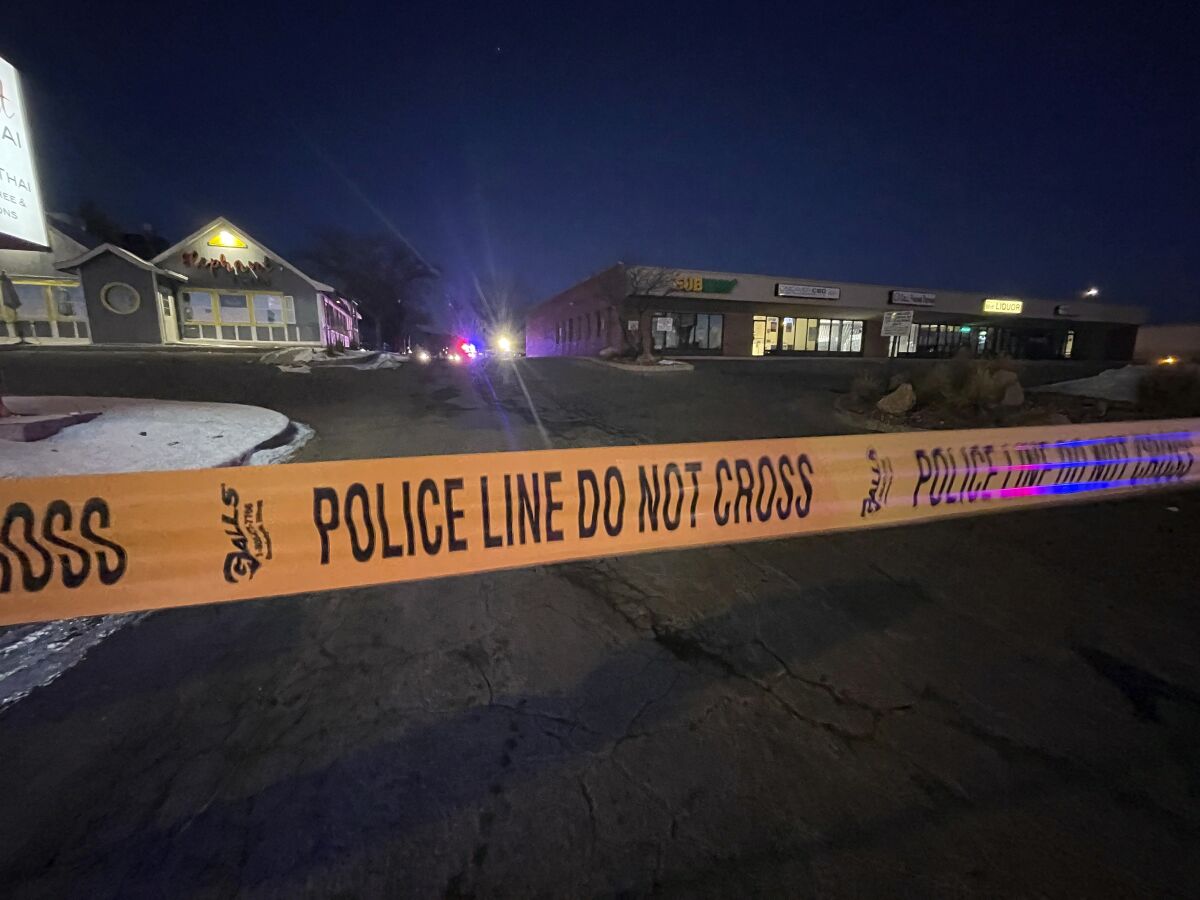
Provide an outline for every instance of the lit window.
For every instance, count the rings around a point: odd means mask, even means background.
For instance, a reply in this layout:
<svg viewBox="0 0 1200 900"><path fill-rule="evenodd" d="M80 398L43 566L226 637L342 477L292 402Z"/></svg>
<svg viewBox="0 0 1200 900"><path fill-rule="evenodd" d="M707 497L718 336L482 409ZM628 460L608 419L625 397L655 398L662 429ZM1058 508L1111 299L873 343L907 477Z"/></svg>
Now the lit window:
<svg viewBox="0 0 1200 900"><path fill-rule="evenodd" d="M219 300L220 318L223 323L247 323L251 322L248 298L244 294L221 294Z"/></svg>
<svg viewBox="0 0 1200 900"><path fill-rule="evenodd" d="M284 323L284 297L277 295L259 294L253 296L253 310L255 323L261 324ZM222 310L222 317L224 320L224 304Z"/></svg>
<svg viewBox="0 0 1200 900"><path fill-rule="evenodd" d="M60 318L86 318L86 303L81 286L56 286L52 288L53 305L56 316Z"/></svg>
<svg viewBox="0 0 1200 900"><path fill-rule="evenodd" d="M23 283L14 284L20 305L16 311L17 318L24 319L46 318L48 314L46 302L46 289L44 285Z"/></svg>
<svg viewBox="0 0 1200 900"><path fill-rule="evenodd" d="M184 291L183 296L183 313L185 321L190 321L210 323L214 321L213 310L213 294L203 291Z"/></svg>

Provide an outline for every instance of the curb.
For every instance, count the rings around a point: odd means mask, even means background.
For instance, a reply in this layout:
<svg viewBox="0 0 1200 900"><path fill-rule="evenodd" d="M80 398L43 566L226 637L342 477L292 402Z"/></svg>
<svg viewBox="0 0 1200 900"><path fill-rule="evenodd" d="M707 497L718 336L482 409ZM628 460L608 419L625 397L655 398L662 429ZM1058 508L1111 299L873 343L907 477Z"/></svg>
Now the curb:
<svg viewBox="0 0 1200 900"><path fill-rule="evenodd" d="M248 466L253 458L260 451L283 449L294 443L295 445L290 451L282 453L279 457L264 464L278 464L286 462L315 436L315 430L308 426L289 419L287 425L273 436L261 441L249 449L217 466L217 468Z"/></svg>
<svg viewBox="0 0 1200 900"><path fill-rule="evenodd" d="M657 365L653 366L644 366L622 363L591 357L578 357L595 364L634 374L648 376L673 374L694 371L694 366L690 363L678 361L674 361L668 366Z"/></svg>

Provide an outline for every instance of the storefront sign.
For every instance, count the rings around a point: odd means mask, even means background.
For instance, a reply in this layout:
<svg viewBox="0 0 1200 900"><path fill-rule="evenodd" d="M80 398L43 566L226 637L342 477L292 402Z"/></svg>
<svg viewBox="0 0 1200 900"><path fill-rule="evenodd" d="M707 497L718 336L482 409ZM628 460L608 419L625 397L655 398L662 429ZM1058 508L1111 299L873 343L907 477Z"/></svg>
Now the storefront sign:
<svg viewBox="0 0 1200 900"><path fill-rule="evenodd" d="M881 330L881 337L899 337L909 334L914 318L914 310L901 310L884 312Z"/></svg>
<svg viewBox="0 0 1200 900"><path fill-rule="evenodd" d="M840 298L840 288L816 285L777 283L776 288L776 296L812 299L831 300L836 300Z"/></svg>
<svg viewBox="0 0 1200 900"><path fill-rule="evenodd" d="M983 301L982 311L986 313L1009 314L1020 314L1023 310L1023 301L1018 299L1000 298L988 298Z"/></svg>
<svg viewBox="0 0 1200 900"><path fill-rule="evenodd" d="M49 249L48 238L39 186L36 174L28 121L15 68L0 57L0 245L20 249Z"/></svg>
<svg viewBox="0 0 1200 900"><path fill-rule="evenodd" d="M1072 307L1067 305L1057 305L1055 308L1055 315L1062 317L1076 317L1080 314Z"/></svg>
<svg viewBox="0 0 1200 900"><path fill-rule="evenodd" d="M270 277L276 265L266 256L260 261L229 260L223 253L215 258L202 257L197 251L185 251L180 258L184 267L206 269L216 278L223 271L232 275L235 282L239 284L255 283L270 286Z"/></svg>
<svg viewBox="0 0 1200 900"><path fill-rule="evenodd" d="M932 293L894 290L890 292L889 303L897 305L930 307L935 305L936 294Z"/></svg>
<svg viewBox="0 0 1200 900"><path fill-rule="evenodd" d="M676 278L673 283L673 290L687 292L714 293L731 293L737 283L737 279L720 279L691 275L683 275Z"/></svg>

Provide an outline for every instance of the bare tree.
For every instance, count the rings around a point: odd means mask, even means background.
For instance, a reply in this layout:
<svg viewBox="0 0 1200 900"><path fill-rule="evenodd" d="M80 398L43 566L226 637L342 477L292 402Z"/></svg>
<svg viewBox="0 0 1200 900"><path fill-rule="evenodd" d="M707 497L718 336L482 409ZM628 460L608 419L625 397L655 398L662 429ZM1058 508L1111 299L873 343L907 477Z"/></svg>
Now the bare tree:
<svg viewBox="0 0 1200 900"><path fill-rule="evenodd" d="M303 255L315 271L360 304L366 314L376 323L379 339L388 342L394 347L400 346L405 328L420 319L422 295L428 286L440 274L405 241L388 235L355 235L340 229L327 229L317 234L315 241Z"/></svg>
<svg viewBox="0 0 1200 900"><path fill-rule="evenodd" d="M624 272L624 292L620 305L626 312L637 315L640 351L638 361L642 363L651 363L655 360L652 324L653 313L661 309L664 299L675 292L681 276L677 270L635 265L631 266L621 265Z"/></svg>

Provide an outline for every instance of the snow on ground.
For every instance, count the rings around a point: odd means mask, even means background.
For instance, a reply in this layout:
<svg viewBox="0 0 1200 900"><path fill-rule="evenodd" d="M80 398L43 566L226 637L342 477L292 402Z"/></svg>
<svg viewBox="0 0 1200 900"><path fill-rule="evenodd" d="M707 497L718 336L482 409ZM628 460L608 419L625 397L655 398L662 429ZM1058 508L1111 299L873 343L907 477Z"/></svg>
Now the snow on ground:
<svg viewBox="0 0 1200 900"><path fill-rule="evenodd" d="M1149 367L1128 365L1121 368L1106 370L1095 376L1049 384L1033 388L1031 391L1057 393L1089 397L1112 401L1135 402L1137 398L1137 385L1143 375L1147 372Z"/></svg>
<svg viewBox="0 0 1200 900"><path fill-rule="evenodd" d="M407 354L361 350L345 350L334 354L323 348L300 347L296 348L285 348L268 352L259 357L259 363L277 366L284 373L309 374L313 368L349 368L359 370L387 369L398 368L407 363L410 358Z"/></svg>
<svg viewBox="0 0 1200 900"><path fill-rule="evenodd" d="M257 445L280 434L288 425L287 417L275 411L245 405L116 398L68 397L5 397L9 409L18 415L101 410L101 415L90 422L72 426L45 440L26 443L0 440L0 477L37 477L73 474L162 470L213 467L239 464Z"/></svg>
<svg viewBox="0 0 1200 900"><path fill-rule="evenodd" d="M293 422L289 439L283 445L251 453L253 448L289 429L288 418L273 411L244 405L85 397L5 397L5 402L14 413L36 414L68 411L103 410L96 420L71 427L46 440L26 444L0 440L0 477L12 477L210 467L236 464L248 457L250 465L278 464L292 457L314 435L311 427ZM48 684L82 660L88 651L117 630L140 621L147 612L71 619L0 629L0 710Z"/></svg>

